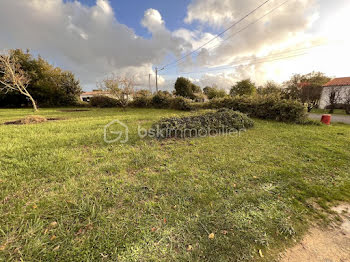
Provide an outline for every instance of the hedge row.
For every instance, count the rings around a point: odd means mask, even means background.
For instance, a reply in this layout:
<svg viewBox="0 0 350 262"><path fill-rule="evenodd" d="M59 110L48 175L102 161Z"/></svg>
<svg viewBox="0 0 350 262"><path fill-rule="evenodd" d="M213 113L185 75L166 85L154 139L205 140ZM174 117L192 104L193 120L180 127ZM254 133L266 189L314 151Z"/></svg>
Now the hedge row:
<svg viewBox="0 0 350 262"><path fill-rule="evenodd" d="M175 138L183 138L226 134L236 135L240 131L254 127L254 123L247 115L228 109L221 109L216 112L211 112L199 115L184 117L176 117L164 119L156 123L152 127L153 133L160 139L177 137Z"/></svg>
<svg viewBox="0 0 350 262"><path fill-rule="evenodd" d="M130 104L131 107L142 108L151 108L168 109L172 109L184 111L190 111L194 109L192 105L192 100L181 97L174 97L164 93L160 92L159 93L153 96L145 96L135 97L133 101Z"/></svg>
<svg viewBox="0 0 350 262"><path fill-rule="evenodd" d="M297 101L291 100L282 99L278 97L272 96L256 96L252 97L230 97L219 99L214 99L204 105L205 108L215 109L222 108L228 108L245 113L249 116L262 119L266 119L279 121L283 122L304 123L307 118L306 110L303 104Z"/></svg>
<svg viewBox="0 0 350 262"><path fill-rule="evenodd" d="M106 96L95 96L90 99L90 104L92 107L109 108L116 107L120 107L121 105L121 104L117 99Z"/></svg>
<svg viewBox="0 0 350 262"><path fill-rule="evenodd" d="M180 97L174 97L161 93L151 96L143 96L135 97L133 101L128 104L129 107L142 108L149 108L168 109L172 109L184 111L189 111L193 110L192 104L191 100ZM91 98L90 102L90 106L103 108L110 107L120 107L121 105L118 100L110 97L104 96L97 96Z"/></svg>
<svg viewBox="0 0 350 262"><path fill-rule="evenodd" d="M195 103L188 99L181 97L174 97L164 93L160 92L153 96L143 96L135 97L133 101L130 102L128 106L138 108L149 108L172 109L186 111L190 111L194 109L214 109L227 108L244 113L251 117L273 120L284 122L305 123L307 118L306 110L303 104L294 100L288 100L275 96L261 96L243 97L239 96L235 97L228 97L210 100L209 102L201 103ZM118 100L108 97L93 97L90 102L92 106L103 107L116 107L120 106Z"/></svg>

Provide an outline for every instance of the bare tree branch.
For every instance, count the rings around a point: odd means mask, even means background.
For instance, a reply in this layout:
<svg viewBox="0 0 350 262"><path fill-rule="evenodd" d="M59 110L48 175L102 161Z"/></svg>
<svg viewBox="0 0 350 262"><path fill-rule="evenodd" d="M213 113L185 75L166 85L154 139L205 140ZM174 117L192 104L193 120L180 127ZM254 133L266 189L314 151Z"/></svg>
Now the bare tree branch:
<svg viewBox="0 0 350 262"><path fill-rule="evenodd" d="M118 99L121 104L121 106L125 108L131 99L135 92L135 83L133 79L128 77L121 77L114 74L110 75L112 76L107 77L96 85L100 88L100 89L108 91L110 93Z"/></svg>
<svg viewBox="0 0 350 262"><path fill-rule="evenodd" d="M6 93L10 91L16 91L29 98L32 104L35 112L37 110L37 106L35 101L28 91L27 88L31 80L27 73L22 69L20 64L15 57L11 56L11 53L6 52L0 55L0 90L4 90Z"/></svg>

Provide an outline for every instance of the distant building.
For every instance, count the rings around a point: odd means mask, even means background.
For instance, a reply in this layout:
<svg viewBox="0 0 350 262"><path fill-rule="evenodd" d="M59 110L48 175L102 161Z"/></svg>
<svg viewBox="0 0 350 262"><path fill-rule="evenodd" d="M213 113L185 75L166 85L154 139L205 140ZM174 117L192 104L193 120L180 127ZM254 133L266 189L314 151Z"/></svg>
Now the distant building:
<svg viewBox="0 0 350 262"><path fill-rule="evenodd" d="M322 95L321 93L320 107L321 109L325 109L329 104L329 97L332 90L335 90L340 94L336 96L337 102L337 104L343 104L346 96L349 91L350 93L350 77L345 77L343 78L337 78L333 79L324 85L323 86Z"/></svg>
<svg viewBox="0 0 350 262"><path fill-rule="evenodd" d="M80 95L80 97L81 101L88 102L90 102L90 100L92 97L99 96L107 96L111 97L112 96L109 92L100 90L94 90L90 92L85 92Z"/></svg>
<svg viewBox="0 0 350 262"><path fill-rule="evenodd" d="M90 102L90 100L92 97L99 96L105 96L113 98L118 98L110 93L111 92L106 91L98 90L94 90L90 92L85 92L80 95L80 97L81 101L88 102ZM133 101L133 95L131 94L129 95L124 95L124 98L126 98L130 101Z"/></svg>

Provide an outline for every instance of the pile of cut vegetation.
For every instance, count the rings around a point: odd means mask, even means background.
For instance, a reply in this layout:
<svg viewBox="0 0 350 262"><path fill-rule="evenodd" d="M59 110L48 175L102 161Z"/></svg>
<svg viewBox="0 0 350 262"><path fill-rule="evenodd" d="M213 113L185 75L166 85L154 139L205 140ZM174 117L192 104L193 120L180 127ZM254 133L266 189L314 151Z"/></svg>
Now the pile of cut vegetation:
<svg viewBox="0 0 350 262"><path fill-rule="evenodd" d="M32 124L43 123L43 122L59 120L58 118L46 118L42 116L35 115L31 115L26 117L25 118L14 121L6 122L3 124L8 125L21 125Z"/></svg>
<svg viewBox="0 0 350 262"><path fill-rule="evenodd" d="M221 109L215 112L209 112L204 114L178 118L178 117L163 119L152 126L152 130L158 139L173 138L182 138L199 137L212 136L224 134L237 134L240 132L253 127L255 122L246 115L230 109Z"/></svg>

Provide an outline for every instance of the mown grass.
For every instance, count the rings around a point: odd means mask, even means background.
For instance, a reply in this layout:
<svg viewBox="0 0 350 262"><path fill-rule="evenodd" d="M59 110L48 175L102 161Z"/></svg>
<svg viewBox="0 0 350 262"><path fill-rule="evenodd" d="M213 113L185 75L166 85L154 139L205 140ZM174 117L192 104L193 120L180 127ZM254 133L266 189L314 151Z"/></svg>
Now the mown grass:
<svg viewBox="0 0 350 262"><path fill-rule="evenodd" d="M311 113L322 114L329 114L329 111L331 110L325 109L312 109ZM333 114L340 115L347 115L345 111L346 110L340 109L335 109Z"/></svg>
<svg viewBox="0 0 350 262"><path fill-rule="evenodd" d="M131 109L124 111L116 109L94 109L88 112L60 112L54 109L41 109L40 114L50 117L60 117L66 120L19 126L6 126L1 124L6 121L15 120L30 114L30 110L0 110L0 258L5 261L222 261L274 261L279 250L302 236L309 224L326 218L325 213L334 201L350 201L350 148L350 126L340 124L329 126L304 126L257 120L255 128L235 137L222 136L181 140L158 141L151 139L140 139L137 135L137 124L147 128L160 118L185 113L167 110ZM130 126L130 141L126 144L106 144L103 140L103 127L113 119L119 119ZM265 257L260 258L259 249ZM214 232L214 239L208 238Z"/></svg>

